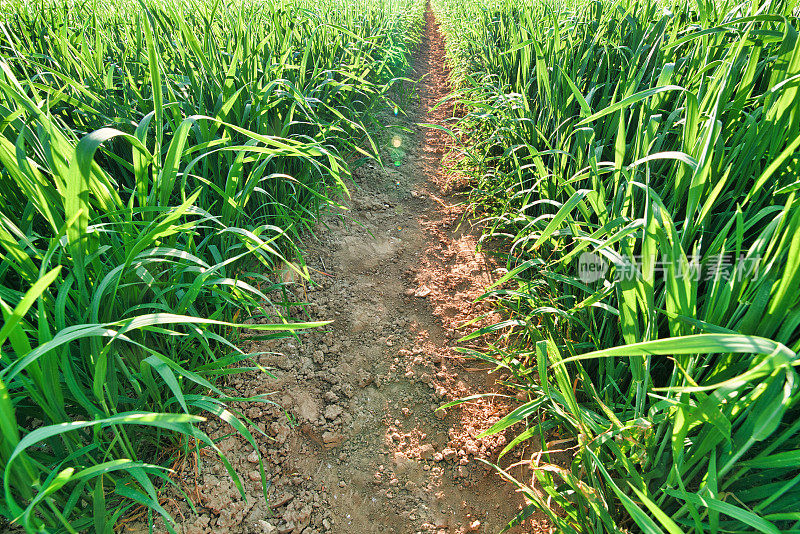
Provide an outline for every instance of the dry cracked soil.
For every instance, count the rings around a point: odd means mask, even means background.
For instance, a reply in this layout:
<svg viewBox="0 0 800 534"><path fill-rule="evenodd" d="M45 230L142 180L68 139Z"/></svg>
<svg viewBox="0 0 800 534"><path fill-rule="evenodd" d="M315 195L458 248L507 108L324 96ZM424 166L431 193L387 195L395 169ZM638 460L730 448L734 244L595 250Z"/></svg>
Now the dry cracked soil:
<svg viewBox="0 0 800 534"><path fill-rule="evenodd" d="M522 495L479 459L495 461L508 436L479 440L474 437L519 403L500 382L506 377L458 355L453 349L466 321L483 317L469 328L495 320L489 307L474 301L498 275L498 265L475 249L480 233L465 222L456 191L463 181L447 169L446 156L453 153L447 135L422 123L447 124L454 110L447 105L436 106L448 92L443 39L429 10L421 45L412 57L415 78L420 79L406 117L387 117L397 125L383 142L385 167L373 162L356 169L346 211L331 208L322 216L319 227L303 246L313 280L289 284L297 302L307 302L306 312L314 319L334 321L327 327L301 334L299 340L262 341L243 339L243 350L264 353L257 361L276 375L250 374L229 379L227 385L242 397L267 394L275 404L241 403L236 407L271 438L256 435L268 480L268 502L264 501L256 451L222 422L209 422L207 428L242 478L247 499L242 499L223 466L210 455L201 457L202 469L197 469L197 458L191 456L177 468L183 473L185 490L196 504L196 514L177 495L165 501L185 534L217 532L256 533L332 533L499 532L524 504ZM450 400L486 392L509 393L510 397L489 397L443 410L435 409ZM543 519L532 519L510 532L548 532ZM502 465L511 466L521 458L509 453Z"/></svg>

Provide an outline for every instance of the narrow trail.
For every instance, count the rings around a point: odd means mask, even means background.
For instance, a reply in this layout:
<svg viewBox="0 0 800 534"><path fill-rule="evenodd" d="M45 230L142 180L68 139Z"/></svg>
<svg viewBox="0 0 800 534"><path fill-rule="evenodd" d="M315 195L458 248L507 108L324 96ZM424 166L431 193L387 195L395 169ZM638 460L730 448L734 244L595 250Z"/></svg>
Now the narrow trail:
<svg viewBox="0 0 800 534"><path fill-rule="evenodd" d="M467 320L489 311L473 303L491 281L496 265L474 250L478 235L463 224L441 160L449 151L447 134L418 123L444 124L452 114L451 106L434 107L448 92L443 39L429 9L423 41L413 58L414 78L421 78L407 118L386 117L408 131L394 129L384 144L385 169L371 163L356 170L348 214L327 213L305 252L313 284L294 284L296 301L310 302L307 310L313 319L335 319L328 329L304 334L302 341L245 341L243 350L268 352L258 362L272 369L277 379L247 376L232 379L230 385L242 396L270 393L277 406L241 405L243 412L275 440L262 439L260 447L270 479L268 492L271 509L263 502L255 452L233 435L222 440L220 446L244 480L249 499L242 501L221 465L204 459L205 473L187 489L200 505L194 515L182 504L184 532L195 534L209 532L318 533L498 532L523 504L513 487L475 458L495 459L505 437L480 442L473 438L508 411L510 405L487 399L438 412L433 410L450 399L500 389L496 382L503 378L457 356L451 346L465 331L455 329ZM210 434L222 438L228 431L222 423L210 423ZM402 157L402 165L393 167L388 148ZM534 531L530 524L515 532ZM509 455L504 466L519 460Z"/></svg>

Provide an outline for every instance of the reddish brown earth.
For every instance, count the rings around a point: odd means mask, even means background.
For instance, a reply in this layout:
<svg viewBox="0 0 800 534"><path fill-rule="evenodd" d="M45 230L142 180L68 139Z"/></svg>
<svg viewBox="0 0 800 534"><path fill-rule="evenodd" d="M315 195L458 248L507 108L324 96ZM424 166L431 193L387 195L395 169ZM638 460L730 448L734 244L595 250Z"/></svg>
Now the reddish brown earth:
<svg viewBox="0 0 800 534"><path fill-rule="evenodd" d="M275 379L256 373L233 378L228 385L241 397L269 393L276 405L242 404L237 407L271 438L258 438L269 482L269 505L263 501L257 453L222 422L210 422L207 429L242 477L248 498L243 501L222 466L210 456L202 457L199 470L192 455L182 467L185 487L197 506L196 514L176 496L167 502L186 534L217 532L268 533L320 533L499 532L524 504L521 494L478 459L495 460L507 436L478 440L474 437L520 403L499 384L504 377L458 355L452 348L469 329L496 319L486 305L473 302L496 277L498 265L475 250L479 232L463 220L458 175L446 171L442 159L453 154L447 134L419 123L447 124L453 113L452 106L434 107L448 92L443 39L429 11L423 40L413 59L414 76L421 79L406 118L386 117L394 126L383 141L385 168L372 162L356 170L347 213L333 208L324 215L315 236L307 239L305 255L313 280L289 284L296 300L310 303L306 309L313 319L334 319L329 327L301 335L301 339L268 343L244 340L243 350L264 353L257 362L273 371ZM441 411L434 410L451 399L487 392L508 393L508 397L490 397ZM511 532L547 532L544 522L527 523ZM501 462L506 467L521 460L510 453ZM460 326L484 314L484 318L465 329ZM403 158L399 167L391 162L396 155Z"/></svg>

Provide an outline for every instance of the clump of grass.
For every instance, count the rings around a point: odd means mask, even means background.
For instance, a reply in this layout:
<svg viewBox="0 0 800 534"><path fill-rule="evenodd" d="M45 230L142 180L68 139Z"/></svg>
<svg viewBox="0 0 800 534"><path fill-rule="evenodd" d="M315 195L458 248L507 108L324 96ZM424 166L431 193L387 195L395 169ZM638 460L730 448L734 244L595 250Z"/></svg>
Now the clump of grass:
<svg viewBox="0 0 800 534"><path fill-rule="evenodd" d="M152 462L165 446L204 447L216 451L244 497L241 480L198 424L207 417L220 417L255 447L250 421L226 407L230 398L215 381L223 375L256 370L228 338L233 329L247 328L268 339L323 324L290 322L266 296L280 285L267 274L246 272L255 259L264 272L284 263L306 275L294 244L302 228L310 228L320 207L345 194L352 154L372 158L371 115L403 69L419 20L419 2L374 2L365 9L333 1L312 6L251 2L39 2L5 2L0 25L0 307L0 463L3 469L2 518L31 532L110 532L132 506L146 505L172 532L174 523L159 503L160 487L172 483L164 466ZM240 324L234 317L267 317L266 324Z"/></svg>
<svg viewBox="0 0 800 534"><path fill-rule="evenodd" d="M798 20L786 3L671 2L489 3L440 0L433 4L444 22L461 101L470 112L461 125L475 137L474 151L481 160L473 198L476 211L485 217L488 237L507 241L508 274L487 294L514 320L496 349L480 355L511 370L531 400L486 431L488 435L518 424L524 427L505 451L557 425L572 436L575 455L569 466L549 465L546 452L531 481L518 481L532 502L512 523L540 508L562 532L608 532L632 528L647 532L788 532L800 527L795 509L800 483L797 358L800 347L800 206L797 200L800 122ZM595 280L578 277L578 264L585 253L609 266L607 274ZM553 503L565 514L551 512Z"/></svg>

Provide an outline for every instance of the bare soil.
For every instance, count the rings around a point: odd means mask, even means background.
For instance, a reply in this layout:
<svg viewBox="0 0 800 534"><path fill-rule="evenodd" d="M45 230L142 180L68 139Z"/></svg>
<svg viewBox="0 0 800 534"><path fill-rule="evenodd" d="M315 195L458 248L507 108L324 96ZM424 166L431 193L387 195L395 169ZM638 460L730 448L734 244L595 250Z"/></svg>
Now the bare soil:
<svg viewBox="0 0 800 534"><path fill-rule="evenodd" d="M198 475L190 461L186 490L197 504L197 515L178 499L168 502L186 534L217 532L264 533L333 533L498 532L524 505L522 495L478 459L496 461L506 435L478 441L474 437L519 403L499 382L506 378L472 361L462 359L453 349L456 340L478 325L496 320L490 308L473 302L497 276L499 266L475 249L480 232L464 221L456 190L464 181L444 168L443 158L454 153L445 132L419 125L424 122L445 125L454 113L450 105L435 106L448 92L443 39L429 11L423 40L413 59L414 76L421 79L407 117L386 117L398 126L383 139L385 168L373 162L356 169L347 212L333 209L323 215L318 231L306 243L305 256L312 273L312 281L291 284L295 300L309 302L306 311L312 319L334 319L328 327L301 335L301 341L244 341L243 350L269 353L259 357L259 364L272 369L276 380L261 374L237 376L228 384L241 397L269 393L277 405L243 404L238 407L273 439L261 438L259 446L269 480L269 504L262 498L257 454L223 422L210 422L206 431L221 440L220 447L242 477L249 498L242 500L223 467L210 457L203 457ZM491 397L436 412L436 408L453 399L485 392L509 393L510 397ZM529 522L511 532L546 532L544 521ZM510 453L501 463L507 467L520 459ZM466 329L458 328L478 316L483 318Z"/></svg>

